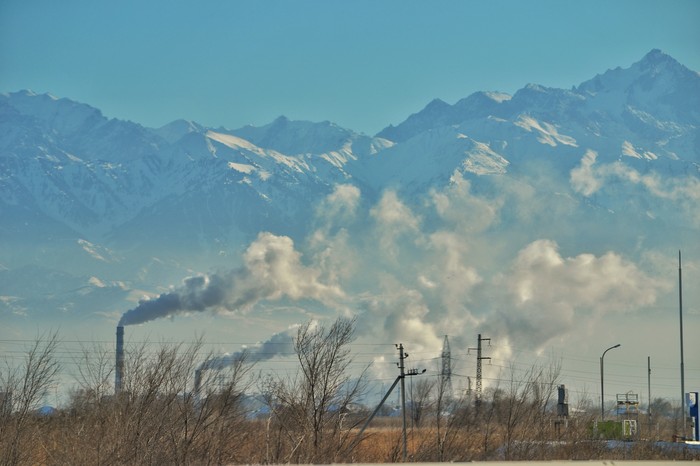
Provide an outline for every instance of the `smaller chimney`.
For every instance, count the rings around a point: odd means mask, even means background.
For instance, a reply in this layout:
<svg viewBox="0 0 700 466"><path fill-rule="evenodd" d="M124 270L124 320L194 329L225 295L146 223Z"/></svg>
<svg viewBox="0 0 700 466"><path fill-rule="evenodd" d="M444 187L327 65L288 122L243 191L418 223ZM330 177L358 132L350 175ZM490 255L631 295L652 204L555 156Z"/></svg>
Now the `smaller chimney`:
<svg viewBox="0 0 700 466"><path fill-rule="evenodd" d="M198 396L201 388L202 368L196 369L194 375L194 392L195 396Z"/></svg>
<svg viewBox="0 0 700 466"><path fill-rule="evenodd" d="M124 326L117 326L116 333L116 355L115 378L115 394L119 394L122 389L122 381L124 369Z"/></svg>

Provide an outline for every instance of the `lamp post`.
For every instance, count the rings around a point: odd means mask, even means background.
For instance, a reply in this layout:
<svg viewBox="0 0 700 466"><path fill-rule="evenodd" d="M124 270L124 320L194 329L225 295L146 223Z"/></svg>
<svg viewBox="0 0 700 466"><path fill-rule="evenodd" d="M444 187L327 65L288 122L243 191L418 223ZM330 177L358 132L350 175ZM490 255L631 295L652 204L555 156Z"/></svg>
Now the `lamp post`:
<svg viewBox="0 0 700 466"><path fill-rule="evenodd" d="M609 350L620 347L622 344L617 344L610 347L605 350L602 355L600 359L601 383L601 420L604 421L604 363L604 359L605 355Z"/></svg>

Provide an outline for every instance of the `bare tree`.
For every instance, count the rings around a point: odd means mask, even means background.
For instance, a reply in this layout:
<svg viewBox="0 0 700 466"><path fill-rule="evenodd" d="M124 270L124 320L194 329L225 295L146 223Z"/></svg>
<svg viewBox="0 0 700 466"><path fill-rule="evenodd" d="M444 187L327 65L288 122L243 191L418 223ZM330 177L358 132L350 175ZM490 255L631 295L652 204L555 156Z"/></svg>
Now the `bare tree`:
<svg viewBox="0 0 700 466"><path fill-rule="evenodd" d="M547 367L533 366L518 377L515 368L511 365L511 374L509 382L509 389L504 398L497 407L500 421L503 427L503 447L505 460L520 459L528 459L529 451L535 440L543 440L550 419L547 415L548 405L554 394L560 372L560 364L556 363ZM517 444L518 451L513 450Z"/></svg>
<svg viewBox="0 0 700 466"><path fill-rule="evenodd" d="M5 406L0 415L0 460L2 464L15 465L29 462L32 451L39 442L39 434L34 411L38 408L43 397L55 382L60 370L60 366L55 356L59 342L56 332L48 334L40 335L26 351L24 362L18 367L13 367L7 362L5 369L0 374L0 384L6 395Z"/></svg>
<svg viewBox="0 0 700 466"><path fill-rule="evenodd" d="M274 458L278 460L303 462L334 461L347 439L348 432L342 432L343 421L347 415L353 402L360 396L363 385L363 374L353 379L348 372L352 361L349 346L354 337L355 320L339 318L328 328L314 322L309 322L299 327L294 343L294 347L300 366L300 373L292 379L268 378L266 385L271 410L277 422L278 432L289 445L288 458ZM278 452L280 439L278 435Z"/></svg>
<svg viewBox="0 0 700 466"><path fill-rule="evenodd" d="M246 420L241 404L249 382L246 375L251 365L247 363L244 353L224 366L211 363L213 357L209 353L202 364L202 343L201 338L192 344L164 345L155 348L147 343L131 347L127 351L123 389L116 395L112 394L109 372L102 354L84 354L81 360L83 365L77 377L80 388L72 394L69 407L66 411L66 422L59 426L65 437L51 452L53 462L59 464L77 463L82 464L217 464L245 462L237 453L251 432L243 425ZM195 390L192 383L197 368L206 368L199 389Z"/></svg>
<svg viewBox="0 0 700 466"><path fill-rule="evenodd" d="M224 368L212 363L213 359L211 355L198 367L201 378L194 391L188 393L185 397L180 417L182 426L180 451L182 464L187 464L190 457L199 458L206 457L212 464L238 463L245 462L245 458L239 456L237 450L242 445L254 434L247 425L243 402L245 392L253 382L248 376L254 365L248 362L248 353L244 351L234 358Z"/></svg>
<svg viewBox="0 0 700 466"><path fill-rule="evenodd" d="M427 449L431 454L420 459L427 461L463 461L472 459L469 452L474 449L468 444L477 438L472 433L474 426L474 419L473 400L469 392L462 391L456 396L447 396L444 378L440 378L434 386L437 391L437 396L433 404L435 417L435 447Z"/></svg>
<svg viewBox="0 0 700 466"><path fill-rule="evenodd" d="M75 361L77 368L77 373L74 377L82 392L83 396L87 396L94 400L102 399L113 392L112 382L114 374L114 352L95 343L91 345L81 345L81 349L80 356Z"/></svg>
<svg viewBox="0 0 700 466"><path fill-rule="evenodd" d="M434 378L420 378L415 385L415 389L412 385L411 394L411 415L412 421L416 427L420 427L423 418L425 413L431 406L431 398L436 382Z"/></svg>

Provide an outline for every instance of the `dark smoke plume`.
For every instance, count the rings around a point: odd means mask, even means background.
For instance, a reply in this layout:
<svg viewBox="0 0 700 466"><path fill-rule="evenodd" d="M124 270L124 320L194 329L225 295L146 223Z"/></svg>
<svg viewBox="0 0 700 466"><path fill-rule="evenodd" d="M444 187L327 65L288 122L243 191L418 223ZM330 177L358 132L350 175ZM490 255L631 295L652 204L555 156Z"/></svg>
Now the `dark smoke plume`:
<svg viewBox="0 0 700 466"><path fill-rule="evenodd" d="M137 307L124 313L119 323L120 326L133 325L150 321L158 318L170 316L189 311L203 311L209 308L225 304L227 290L232 286L232 278L220 275L190 277L184 280L183 285L179 290L162 294L154 299L140 301ZM238 305L244 305L245 301L241 301Z"/></svg>

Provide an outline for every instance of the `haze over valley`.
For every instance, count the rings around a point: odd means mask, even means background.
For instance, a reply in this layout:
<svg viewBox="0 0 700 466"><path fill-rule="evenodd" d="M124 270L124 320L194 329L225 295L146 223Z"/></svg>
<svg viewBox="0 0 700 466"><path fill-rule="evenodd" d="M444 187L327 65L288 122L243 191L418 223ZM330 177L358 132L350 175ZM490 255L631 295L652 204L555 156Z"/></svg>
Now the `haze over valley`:
<svg viewBox="0 0 700 466"><path fill-rule="evenodd" d="M201 333L217 353L231 353L266 342L287 342L282 336L300 322L357 316L357 343L376 381L395 376L393 343L402 342L420 365L435 375L444 336L448 334L455 359L456 386L464 387L474 371L473 347L478 333L492 338L487 383L496 383L512 364L562 360L562 381L581 394L595 392L599 351L614 343L623 344L611 364L610 392L646 392L646 357L656 365L654 393L674 398L678 391L678 252L682 250L687 338L686 386L700 388L699 304L700 232L700 75L656 48L637 61L604 71L567 90L528 83L512 95L494 90L475 92L451 103L437 99L372 136L329 122L297 121L282 116L264 125L227 129L179 119L157 129L103 115L99 109L67 97L21 90L0 94L0 287L1 343L12 350L47 329L58 329L67 340L94 340L110 346L118 322L133 340L190 340ZM264 345L267 360L275 357L273 346ZM290 347L279 344L282 358Z"/></svg>

